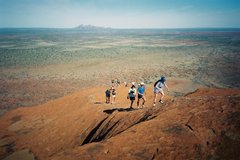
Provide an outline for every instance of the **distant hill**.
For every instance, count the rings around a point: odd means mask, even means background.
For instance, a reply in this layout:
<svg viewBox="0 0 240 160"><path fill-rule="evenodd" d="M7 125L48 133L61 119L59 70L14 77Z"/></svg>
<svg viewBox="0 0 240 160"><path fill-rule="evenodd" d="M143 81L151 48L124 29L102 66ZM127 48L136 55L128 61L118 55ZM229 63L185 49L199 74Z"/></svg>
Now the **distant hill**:
<svg viewBox="0 0 240 160"><path fill-rule="evenodd" d="M110 29L112 28L106 27L102 27L90 25L84 25L82 24L80 25L74 28L77 28L75 29L88 30L105 30Z"/></svg>

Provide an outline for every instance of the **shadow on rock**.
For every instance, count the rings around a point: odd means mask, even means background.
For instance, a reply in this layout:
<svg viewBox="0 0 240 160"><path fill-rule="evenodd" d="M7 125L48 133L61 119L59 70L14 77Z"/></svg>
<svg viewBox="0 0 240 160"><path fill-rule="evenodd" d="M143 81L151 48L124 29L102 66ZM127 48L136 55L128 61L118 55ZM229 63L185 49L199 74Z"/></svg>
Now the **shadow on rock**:
<svg viewBox="0 0 240 160"><path fill-rule="evenodd" d="M105 104L105 102L94 102L94 104Z"/></svg>
<svg viewBox="0 0 240 160"><path fill-rule="evenodd" d="M132 111L137 109L131 108L114 108L112 109L107 109L103 111L104 113L111 114L115 111L122 112L127 112Z"/></svg>

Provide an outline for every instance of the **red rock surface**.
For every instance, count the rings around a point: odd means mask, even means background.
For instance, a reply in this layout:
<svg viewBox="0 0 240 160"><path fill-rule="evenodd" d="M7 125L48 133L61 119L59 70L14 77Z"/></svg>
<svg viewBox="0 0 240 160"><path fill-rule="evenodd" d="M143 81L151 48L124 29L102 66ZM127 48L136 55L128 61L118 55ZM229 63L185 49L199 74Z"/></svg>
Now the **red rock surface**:
<svg viewBox="0 0 240 160"><path fill-rule="evenodd" d="M155 107L152 107L152 88L148 86L147 93L147 103L145 109L133 110L129 110L129 101L126 99L128 88L122 87L117 88L117 104L105 104L104 92L106 88L102 87L85 89L73 94L46 103L35 107L27 108L18 108L7 113L0 118L1 154L2 159L17 150L28 149L40 160L48 160L107 159L177 159L240 159L240 90L228 89L215 89L203 88L185 96L177 97L167 96L163 105L159 104Z"/></svg>

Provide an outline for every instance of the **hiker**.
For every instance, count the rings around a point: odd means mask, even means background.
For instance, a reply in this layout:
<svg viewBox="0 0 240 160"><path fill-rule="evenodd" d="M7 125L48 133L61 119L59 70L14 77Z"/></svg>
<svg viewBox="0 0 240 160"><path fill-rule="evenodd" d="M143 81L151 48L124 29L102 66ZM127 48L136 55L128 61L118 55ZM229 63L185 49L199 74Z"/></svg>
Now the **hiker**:
<svg viewBox="0 0 240 160"><path fill-rule="evenodd" d="M146 100L145 93L145 85L142 81L138 87L137 91L138 93L137 108L139 108L139 102L141 98L143 100L142 105L142 109L144 106L144 104Z"/></svg>
<svg viewBox="0 0 240 160"><path fill-rule="evenodd" d="M112 82L112 87L116 86L115 85L115 80L110 81Z"/></svg>
<svg viewBox="0 0 240 160"><path fill-rule="evenodd" d="M118 86L118 80L116 78L114 81L114 84L117 88Z"/></svg>
<svg viewBox="0 0 240 160"><path fill-rule="evenodd" d="M113 89L115 89L115 86L113 84L110 89L111 92Z"/></svg>
<svg viewBox="0 0 240 160"><path fill-rule="evenodd" d="M111 104L115 103L116 95L116 89L113 88L112 91L112 96L113 100L112 98L112 103Z"/></svg>
<svg viewBox="0 0 240 160"><path fill-rule="evenodd" d="M131 81L133 82L131 84L135 86L135 81Z"/></svg>
<svg viewBox="0 0 240 160"><path fill-rule="evenodd" d="M162 77L156 82L155 81L154 87L154 91L153 89L154 93L153 106L157 105L156 104L157 94L159 94L160 92L161 96L159 101L162 105L163 103L163 98L165 94L164 95L163 86L164 86L166 87L168 92L169 92L169 89L166 83L166 78L164 76L160 76Z"/></svg>
<svg viewBox="0 0 240 160"><path fill-rule="evenodd" d="M110 103L110 99L111 93L110 89L108 89L105 91L106 97L106 103Z"/></svg>
<svg viewBox="0 0 240 160"><path fill-rule="evenodd" d="M117 80L117 86L121 85L120 84L120 80L118 78Z"/></svg>
<svg viewBox="0 0 240 160"><path fill-rule="evenodd" d="M128 97L129 98L131 102L130 107L132 110L132 105L135 99L136 93L136 89L135 85L132 85L130 89L129 88Z"/></svg>

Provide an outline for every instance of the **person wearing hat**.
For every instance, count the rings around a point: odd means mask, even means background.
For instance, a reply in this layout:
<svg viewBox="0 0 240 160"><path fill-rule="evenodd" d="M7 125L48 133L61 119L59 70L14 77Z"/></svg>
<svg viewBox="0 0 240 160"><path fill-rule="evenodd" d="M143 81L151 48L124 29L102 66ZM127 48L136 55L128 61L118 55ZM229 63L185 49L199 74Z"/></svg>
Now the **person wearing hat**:
<svg viewBox="0 0 240 160"><path fill-rule="evenodd" d="M142 105L142 109L144 106L144 104L146 100L145 93L145 85L142 81L139 86L138 84L138 89L137 90L138 94L137 107L138 109L139 107L139 102L141 98L143 100Z"/></svg>
<svg viewBox="0 0 240 160"><path fill-rule="evenodd" d="M157 94L159 94L160 92L161 96L161 97L159 101L162 105L163 103L163 98L165 94L164 95L163 89L164 85L166 87L168 92L169 92L169 89L166 83L166 78L163 76L161 76L159 80L156 82L155 81L154 87L154 91L153 89L154 93L153 106L157 105L156 104Z"/></svg>

